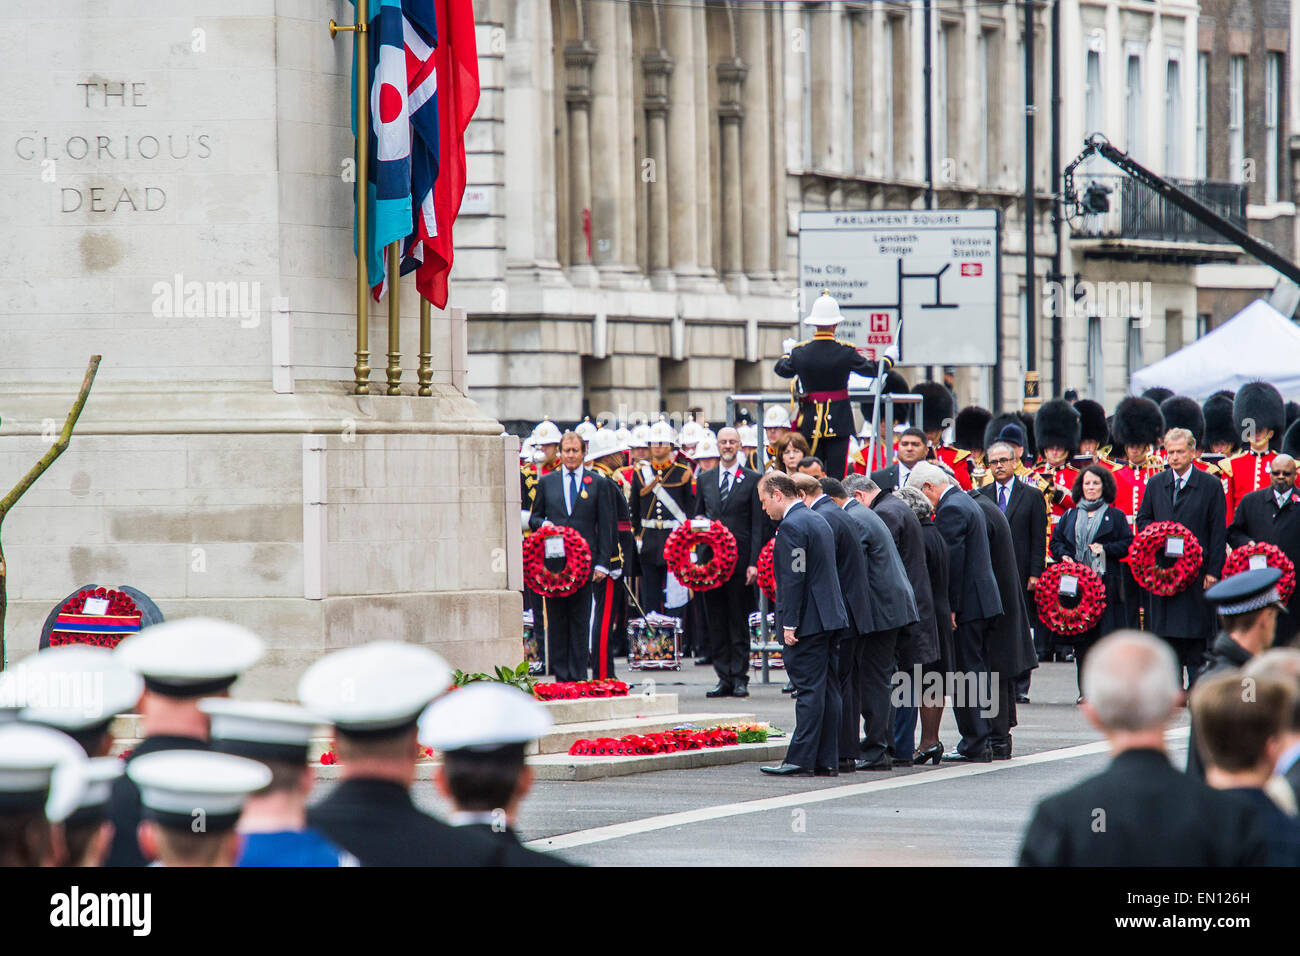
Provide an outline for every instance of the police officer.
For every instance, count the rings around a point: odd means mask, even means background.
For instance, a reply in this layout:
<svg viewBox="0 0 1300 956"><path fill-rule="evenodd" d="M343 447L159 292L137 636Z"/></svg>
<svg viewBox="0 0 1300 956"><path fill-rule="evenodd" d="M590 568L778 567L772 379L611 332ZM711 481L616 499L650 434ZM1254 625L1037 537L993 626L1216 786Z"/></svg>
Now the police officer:
<svg viewBox="0 0 1300 956"><path fill-rule="evenodd" d="M664 612L668 569L663 551L668 535L695 511L694 481L690 468L675 460L676 434L668 422L662 420L652 425L649 437L650 459L638 462L633 476L630 495L633 530L640 543L640 562L642 577L642 605L646 612Z"/></svg>
<svg viewBox="0 0 1300 956"><path fill-rule="evenodd" d="M326 798L308 810L307 824L356 857L363 866L485 866L499 863L500 849L481 834L457 830L418 809L410 796L418 755L417 720L428 704L448 689L452 679L451 669L440 656L423 647L398 642L377 641L331 653L312 664L299 681L298 696L305 708L334 724L342 780Z"/></svg>
<svg viewBox="0 0 1300 956"><path fill-rule="evenodd" d="M140 701L143 738L127 759L127 775L115 782L111 806L111 817L115 832L107 866L144 866L148 861L136 836L141 818L140 792L130 772L133 763L144 756L169 751L208 751L209 720L198 708L199 699L225 693L238 677L264 655L264 644L255 634L237 625L219 620L196 618L168 622L151 627L122 641L114 651L124 665L142 676L145 689Z"/></svg>
<svg viewBox="0 0 1300 956"><path fill-rule="evenodd" d="M545 867L570 865L554 854L536 852L523 846L513 829L519 807L531 787L534 772L525 762L526 745L547 733L553 723L549 711L530 695L501 683L477 682L435 701L420 718L420 742L444 755L434 782L454 808L449 821L454 828L483 836L499 846L503 866Z"/></svg>
<svg viewBox="0 0 1300 956"><path fill-rule="evenodd" d="M852 344L834 339L834 329L842 319L838 305L826 290L817 300L803 323L817 327L813 340L797 343L787 340L787 353L777 360L775 371L781 377L798 379L800 393L799 429L809 443L812 455L822 458L828 476L841 480L845 474L849 442L855 428L848 392L848 376L854 372L869 376L877 375L877 362L867 359ZM896 357L896 346L891 346L884 361L891 367Z"/></svg>

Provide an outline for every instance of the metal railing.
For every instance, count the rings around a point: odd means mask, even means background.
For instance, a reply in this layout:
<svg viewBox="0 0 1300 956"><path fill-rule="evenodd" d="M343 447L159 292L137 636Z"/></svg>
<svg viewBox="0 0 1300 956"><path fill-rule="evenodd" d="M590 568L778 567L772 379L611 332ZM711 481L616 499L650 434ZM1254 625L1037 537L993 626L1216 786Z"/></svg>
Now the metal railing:
<svg viewBox="0 0 1300 956"><path fill-rule="evenodd" d="M1124 175L1080 172L1076 176L1079 193L1084 196L1091 187L1108 191L1109 208L1108 212L1086 214L1070 225L1073 238L1115 238L1194 243L1231 244L1229 240L1163 198L1148 187ZM1171 183L1242 228L1246 227L1247 190L1245 185L1219 181L1170 179Z"/></svg>

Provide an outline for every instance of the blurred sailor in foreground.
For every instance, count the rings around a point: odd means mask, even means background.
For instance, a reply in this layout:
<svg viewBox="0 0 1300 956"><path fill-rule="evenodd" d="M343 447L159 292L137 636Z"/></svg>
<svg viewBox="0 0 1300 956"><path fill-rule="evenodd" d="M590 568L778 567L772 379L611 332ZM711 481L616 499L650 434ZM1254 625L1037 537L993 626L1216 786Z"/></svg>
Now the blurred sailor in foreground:
<svg viewBox="0 0 1300 956"><path fill-rule="evenodd" d="M143 677L145 690L140 700L141 740L127 759L127 774L115 782L110 812L115 832L107 866L143 866L147 861L136 838L140 820L140 794L129 772L132 762L147 755L172 750L209 750L207 717L197 708L200 698L225 694L241 673L257 662L265 652L263 642L254 633L229 622L200 618L167 621L123 640L114 651L124 665Z"/></svg>
<svg viewBox="0 0 1300 956"><path fill-rule="evenodd" d="M358 865L356 859L307 826L307 800L314 783L308 761L312 731L323 722L302 708L287 703L209 698L200 702L200 709L210 717L212 750L257 761L272 771L269 784L248 796L237 828L243 839L237 865L243 867L330 867Z"/></svg>
<svg viewBox="0 0 1300 956"><path fill-rule="evenodd" d="M261 763L225 754L197 751L171 751L151 753L132 760L125 771L140 792L144 818L139 828L139 842L146 855L162 866L233 867L240 847L235 827L248 794L269 784L272 772Z"/></svg>
<svg viewBox="0 0 1300 956"><path fill-rule="evenodd" d="M65 735L48 728L12 722L0 726L0 867L18 867L63 865L66 855L60 825L76 806L84 755L76 743Z"/></svg>
<svg viewBox="0 0 1300 956"><path fill-rule="evenodd" d="M439 790L456 808L449 818L452 826L483 835L500 844L503 866L568 866L562 858L524 848L512 828L521 804L533 783L533 771L525 762L526 745L544 735L554 723L547 707L526 693L501 683L475 682L434 702L420 718L420 742L444 755L434 780Z"/></svg>
<svg viewBox="0 0 1300 956"><path fill-rule="evenodd" d="M418 757L417 720L428 704L448 689L453 674L441 657L426 648L397 642L378 641L329 654L310 666L299 682L298 695L305 708L334 724L342 779L328 796L308 810L307 823L356 857L363 866L423 866L496 865L499 849L480 834L455 829L416 808L410 795Z"/></svg>

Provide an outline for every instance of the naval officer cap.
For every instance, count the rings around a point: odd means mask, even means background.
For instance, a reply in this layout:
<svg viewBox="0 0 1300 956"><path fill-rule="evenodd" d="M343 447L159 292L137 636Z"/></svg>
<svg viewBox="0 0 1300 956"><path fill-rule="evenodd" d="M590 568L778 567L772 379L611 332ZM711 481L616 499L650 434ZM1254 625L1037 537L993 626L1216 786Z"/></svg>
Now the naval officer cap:
<svg viewBox="0 0 1300 956"><path fill-rule="evenodd" d="M50 822L61 822L75 809L83 784L78 768L87 761L84 750L67 735L47 727L14 722L0 726L0 817L43 811Z"/></svg>
<svg viewBox="0 0 1300 956"><path fill-rule="evenodd" d="M89 754L116 715L131 711L139 701L143 688L142 678L126 666L114 652L102 647L74 644L52 647L27 657L10 671L14 684L23 691L26 705L18 714L20 720L52 727L76 739Z"/></svg>
<svg viewBox="0 0 1300 956"><path fill-rule="evenodd" d="M531 695L511 686L494 682L474 682L434 702L419 719L420 743L442 753L465 751L473 753L490 753L507 747L521 746L540 737L551 728L553 721L549 710Z"/></svg>
<svg viewBox="0 0 1300 956"><path fill-rule="evenodd" d="M448 689L452 679L451 669L440 656L424 647L399 642L378 641L329 654L311 665L299 681L298 697L306 708L333 724L339 732L355 736L384 736L398 733L414 726L419 716L428 704Z"/></svg>
<svg viewBox="0 0 1300 956"><path fill-rule="evenodd" d="M95 757L70 766L70 770L55 773L68 772L74 783L61 791L58 787L52 789L50 801L47 805L47 814L51 811L66 816L65 823L70 826L88 826L100 824L107 819L114 781L124 773L124 763L119 757Z"/></svg>
<svg viewBox="0 0 1300 956"><path fill-rule="evenodd" d="M1276 587L1283 573L1277 568L1265 567L1245 571L1229 576L1205 591L1205 597L1215 607L1218 614L1228 616L1249 613L1271 605L1285 611Z"/></svg>
<svg viewBox="0 0 1300 956"><path fill-rule="evenodd" d="M210 742L213 750L257 760L299 764L306 764L311 739L317 727L326 722L300 706L281 702L236 700L228 698L205 698L199 702L199 709L210 716Z"/></svg>
<svg viewBox="0 0 1300 956"><path fill-rule="evenodd" d="M186 698L206 696L224 691L246 670L264 655L264 642L249 630L229 622L203 618L190 618L170 621L148 628L120 643L114 652L126 666L142 676L147 690L167 697Z"/></svg>
<svg viewBox="0 0 1300 956"><path fill-rule="evenodd" d="M172 750L141 755L131 760L125 772L141 791L142 817L168 827L191 830L197 820L202 820L207 833L234 829L248 795L267 786L272 780L271 770L262 763L228 754L193 750Z"/></svg>

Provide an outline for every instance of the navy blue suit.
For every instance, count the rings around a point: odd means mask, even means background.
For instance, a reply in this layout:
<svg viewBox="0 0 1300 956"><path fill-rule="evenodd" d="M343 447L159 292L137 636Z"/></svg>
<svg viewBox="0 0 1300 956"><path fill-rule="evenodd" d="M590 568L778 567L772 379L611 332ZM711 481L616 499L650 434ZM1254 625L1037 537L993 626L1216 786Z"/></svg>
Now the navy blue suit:
<svg viewBox="0 0 1300 956"><path fill-rule="evenodd" d="M839 755L838 735L842 704L838 682L838 644L841 632L849 626L837 574L834 535L827 521L800 502L793 503L779 526L775 540L773 565L777 591L775 616L778 636L783 641L786 627L793 628L797 642L782 649L788 675L798 690L796 701L796 725L784 762L810 769L837 767Z"/></svg>
<svg viewBox="0 0 1300 956"><path fill-rule="evenodd" d="M973 680L975 688L988 687L990 678L987 651L988 632L991 619L1002 613L1003 607L992 565L986 520L978 504L953 483L938 502L934 522L948 546L948 589L949 603L957 624L954 636L955 666L961 677L954 689L970 688ZM991 725L978 703L967 696L963 706L953 706L953 714L963 737L956 750L967 756L981 756L990 746Z"/></svg>

